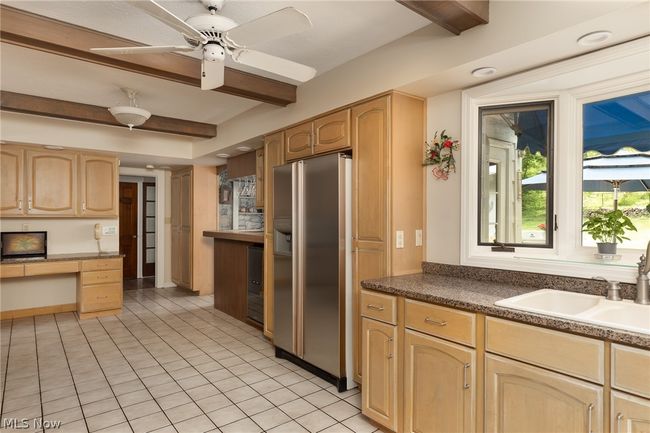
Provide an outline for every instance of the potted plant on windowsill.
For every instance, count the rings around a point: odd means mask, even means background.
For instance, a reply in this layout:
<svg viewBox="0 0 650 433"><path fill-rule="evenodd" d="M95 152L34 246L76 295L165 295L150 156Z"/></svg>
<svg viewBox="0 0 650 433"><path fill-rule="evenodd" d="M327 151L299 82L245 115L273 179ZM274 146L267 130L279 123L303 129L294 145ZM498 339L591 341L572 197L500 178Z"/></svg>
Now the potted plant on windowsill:
<svg viewBox="0 0 650 433"><path fill-rule="evenodd" d="M587 233L597 242L598 254L616 254L617 250L617 242L630 239L624 236L627 231L636 231L637 229L629 218L623 214L622 210L618 209L608 212L598 211L587 218L583 225L583 231Z"/></svg>

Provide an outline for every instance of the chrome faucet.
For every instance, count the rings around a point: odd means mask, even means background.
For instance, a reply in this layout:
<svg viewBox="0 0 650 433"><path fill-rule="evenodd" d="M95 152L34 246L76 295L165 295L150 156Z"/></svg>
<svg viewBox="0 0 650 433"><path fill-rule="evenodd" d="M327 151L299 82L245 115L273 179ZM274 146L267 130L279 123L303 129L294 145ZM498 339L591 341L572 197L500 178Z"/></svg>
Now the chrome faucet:
<svg viewBox="0 0 650 433"><path fill-rule="evenodd" d="M650 240L645 254L641 255L640 260L638 263L637 291L635 303L646 305L650 304L650 283L648 275L650 271Z"/></svg>
<svg viewBox="0 0 650 433"><path fill-rule="evenodd" d="M593 277L593 279L605 281L608 285L608 287L606 299L612 301L621 301L622 298L620 294L621 289L619 281L610 281L603 277L597 276L599 277Z"/></svg>

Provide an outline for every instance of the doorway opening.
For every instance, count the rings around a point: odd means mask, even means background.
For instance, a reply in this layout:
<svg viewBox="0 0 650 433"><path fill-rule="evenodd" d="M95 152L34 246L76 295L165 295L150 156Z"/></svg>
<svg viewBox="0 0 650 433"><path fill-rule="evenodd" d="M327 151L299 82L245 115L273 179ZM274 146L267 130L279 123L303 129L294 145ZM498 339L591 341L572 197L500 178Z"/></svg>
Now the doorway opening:
<svg viewBox="0 0 650 433"><path fill-rule="evenodd" d="M156 206L156 179L152 177L120 176L120 242L120 253L124 255L123 277L125 290L134 289L150 288L155 287L156 261L156 229L157 225Z"/></svg>

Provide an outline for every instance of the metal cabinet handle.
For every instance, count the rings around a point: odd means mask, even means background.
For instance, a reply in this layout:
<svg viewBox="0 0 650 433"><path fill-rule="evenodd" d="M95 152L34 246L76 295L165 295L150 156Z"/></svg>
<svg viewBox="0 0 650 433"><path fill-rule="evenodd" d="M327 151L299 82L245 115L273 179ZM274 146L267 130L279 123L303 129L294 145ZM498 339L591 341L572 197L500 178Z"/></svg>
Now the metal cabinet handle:
<svg viewBox="0 0 650 433"><path fill-rule="evenodd" d="M22 209L22 200L19 200L18 203L18 210L21 211Z"/></svg>
<svg viewBox="0 0 650 433"><path fill-rule="evenodd" d="M624 417L622 413L618 413L616 417L617 423L617 428L616 433L622 433L622 422Z"/></svg>
<svg viewBox="0 0 650 433"><path fill-rule="evenodd" d="M594 405L593 404L589 404L587 410L588 420L588 424L587 433L592 433L592 417Z"/></svg>
<svg viewBox="0 0 650 433"><path fill-rule="evenodd" d="M433 319L429 317L427 317L423 320L427 323L436 325L441 326L446 326L447 324L447 322L443 320L441 321Z"/></svg>
<svg viewBox="0 0 650 433"><path fill-rule="evenodd" d="M394 340L392 339L394 338L390 337L388 339L389 346L388 347L388 354L387 359L392 359L393 357L393 353L391 352L390 345L391 347L390 343Z"/></svg>
<svg viewBox="0 0 650 433"><path fill-rule="evenodd" d="M82 212L85 212L86 210L86 204L84 201L82 204Z"/></svg>
<svg viewBox="0 0 650 433"><path fill-rule="evenodd" d="M380 311L384 311L384 307L381 305L367 304L367 308L373 310Z"/></svg>
<svg viewBox="0 0 650 433"><path fill-rule="evenodd" d="M32 208L32 200L31 197L28 201L28 210L30 210L31 212Z"/></svg>
<svg viewBox="0 0 650 433"><path fill-rule="evenodd" d="M468 364L464 364L463 369L463 389L468 389L470 388L470 384L468 382L468 373L470 366L469 362Z"/></svg>

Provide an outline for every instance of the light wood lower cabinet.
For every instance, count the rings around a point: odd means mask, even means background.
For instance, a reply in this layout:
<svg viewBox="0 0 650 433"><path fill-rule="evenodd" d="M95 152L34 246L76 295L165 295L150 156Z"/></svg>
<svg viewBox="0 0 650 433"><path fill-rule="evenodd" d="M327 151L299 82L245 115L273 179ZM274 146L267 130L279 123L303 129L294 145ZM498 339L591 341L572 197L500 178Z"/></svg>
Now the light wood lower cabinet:
<svg viewBox="0 0 650 433"><path fill-rule="evenodd" d="M493 433L545 433L549 432L560 433L603 433L603 387L494 355L486 354L486 431Z"/></svg>
<svg viewBox="0 0 650 433"><path fill-rule="evenodd" d="M476 385L476 354L474 350L406 329L404 354L404 432L437 433L469 433L475 431Z"/></svg>
<svg viewBox="0 0 650 433"><path fill-rule="evenodd" d="M362 378L362 411L367 417L392 430L397 431L397 386L398 376L397 365L398 347L396 326L363 317L362 322L362 353L364 374Z"/></svg>
<svg viewBox="0 0 650 433"><path fill-rule="evenodd" d="M615 391L613 390L611 400L611 433L646 433L650 432L650 400Z"/></svg>

